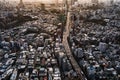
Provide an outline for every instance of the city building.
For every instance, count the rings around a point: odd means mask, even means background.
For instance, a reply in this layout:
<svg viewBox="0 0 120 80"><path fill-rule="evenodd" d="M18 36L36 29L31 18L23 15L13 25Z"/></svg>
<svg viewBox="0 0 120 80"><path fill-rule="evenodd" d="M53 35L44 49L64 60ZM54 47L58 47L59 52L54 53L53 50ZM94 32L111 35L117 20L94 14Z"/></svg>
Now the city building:
<svg viewBox="0 0 120 80"><path fill-rule="evenodd" d="M120 80L120 5L114 5L115 0L63 0L61 5L60 0L39 0L42 2L37 2L38 0L18 0L16 7L11 8L11 4L13 0L9 0L10 4L7 0L1 0L0 3L0 61L0 80ZM101 5L102 1L108 6ZM17 9L18 13L16 13L15 9ZM62 8L60 12L59 8Z"/></svg>
<svg viewBox="0 0 120 80"><path fill-rule="evenodd" d="M97 0L91 0L91 3L97 5L99 1Z"/></svg>
<svg viewBox="0 0 120 80"><path fill-rule="evenodd" d="M18 5L19 8L24 8L24 5L23 0L20 0L19 4Z"/></svg>
<svg viewBox="0 0 120 80"><path fill-rule="evenodd" d="M114 4L114 0L110 0L110 4L113 5Z"/></svg>
<svg viewBox="0 0 120 80"><path fill-rule="evenodd" d="M23 15L23 11L24 12L23 10L25 9L25 4L24 6L23 0L20 0L20 1L17 7L17 12L19 15Z"/></svg>

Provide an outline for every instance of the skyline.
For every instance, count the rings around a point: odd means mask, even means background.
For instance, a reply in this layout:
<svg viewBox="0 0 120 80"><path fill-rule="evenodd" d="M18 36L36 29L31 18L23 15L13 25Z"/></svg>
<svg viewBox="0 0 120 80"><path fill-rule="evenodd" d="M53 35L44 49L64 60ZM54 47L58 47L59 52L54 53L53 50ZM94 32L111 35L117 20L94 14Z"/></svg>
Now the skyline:
<svg viewBox="0 0 120 80"><path fill-rule="evenodd" d="M52 4L57 2L57 0L23 0L23 2L39 2L47 4ZM83 4L86 3L91 4L91 0L77 0L79 4ZM3 1L5 1L13 3L13 2L18 3L19 3L20 0L0 0L1 1L5 2ZM97 1L102 2L106 4L110 4L110 1L112 0L99 0ZM120 2L120 0L114 0L115 3ZM62 0L58 0L59 3L62 3L64 1ZM71 0L67 0L69 1Z"/></svg>
<svg viewBox="0 0 120 80"><path fill-rule="evenodd" d="M57 0L23 0L23 2L55 2ZM0 0L1 1L14 1L19 2L19 0ZM63 0L58 0L61 2Z"/></svg>
<svg viewBox="0 0 120 80"><path fill-rule="evenodd" d="M42 2L56 2L56 0L22 0L25 2L39 2L37 1ZM77 0L80 2L91 2L91 0ZM19 2L19 0L0 0L1 1L15 1ZM111 0L97 0L100 2L106 2ZM116 2L120 1L120 0L113 0ZM60 2L64 0L58 0ZM68 1L69 1L70 0L68 0Z"/></svg>

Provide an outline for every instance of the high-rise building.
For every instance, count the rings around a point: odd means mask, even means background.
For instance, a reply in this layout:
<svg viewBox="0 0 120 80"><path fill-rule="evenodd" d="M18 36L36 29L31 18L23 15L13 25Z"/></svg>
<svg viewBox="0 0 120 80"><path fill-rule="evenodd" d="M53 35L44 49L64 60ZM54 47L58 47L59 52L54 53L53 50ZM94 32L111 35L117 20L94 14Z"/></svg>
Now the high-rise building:
<svg viewBox="0 0 120 80"><path fill-rule="evenodd" d="M56 6L60 5L59 4L59 0L56 0Z"/></svg>
<svg viewBox="0 0 120 80"><path fill-rule="evenodd" d="M110 4L113 5L114 4L114 0L110 0Z"/></svg>
<svg viewBox="0 0 120 80"><path fill-rule="evenodd" d="M74 3L78 1L79 0L71 0L71 4L74 5Z"/></svg>
<svg viewBox="0 0 120 80"><path fill-rule="evenodd" d="M23 10L25 6L24 5L23 0L20 0L20 1L17 7L17 12L20 16L21 15L23 14Z"/></svg>
<svg viewBox="0 0 120 80"><path fill-rule="evenodd" d="M91 0L91 3L94 4L98 4L99 1L97 0Z"/></svg>
<svg viewBox="0 0 120 80"><path fill-rule="evenodd" d="M24 5L23 0L20 0L19 4L18 5L19 8L24 8Z"/></svg>
<svg viewBox="0 0 120 80"><path fill-rule="evenodd" d="M45 4L42 3L41 6L41 10L45 10Z"/></svg>

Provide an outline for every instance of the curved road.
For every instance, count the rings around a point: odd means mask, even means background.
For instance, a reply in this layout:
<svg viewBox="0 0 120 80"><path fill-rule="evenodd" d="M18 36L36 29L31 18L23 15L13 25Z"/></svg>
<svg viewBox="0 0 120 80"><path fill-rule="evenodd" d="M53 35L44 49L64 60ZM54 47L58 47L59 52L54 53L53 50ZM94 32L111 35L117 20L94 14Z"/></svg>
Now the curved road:
<svg viewBox="0 0 120 80"><path fill-rule="evenodd" d="M80 80L87 80L84 76L84 75L80 68L78 64L74 58L71 52L68 42L67 38L69 35L70 30L71 26L71 13L69 11L67 14L67 21L64 34L63 35L63 42L62 42L65 48L67 55L68 56L70 61L71 61L72 65L76 72L78 72L78 74L80 78Z"/></svg>

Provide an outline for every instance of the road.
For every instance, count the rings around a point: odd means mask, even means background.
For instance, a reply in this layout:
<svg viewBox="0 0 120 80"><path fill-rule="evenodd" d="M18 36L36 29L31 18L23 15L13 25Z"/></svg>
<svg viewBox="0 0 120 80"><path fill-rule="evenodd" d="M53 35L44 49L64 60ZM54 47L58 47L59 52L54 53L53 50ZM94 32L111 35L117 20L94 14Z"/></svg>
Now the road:
<svg viewBox="0 0 120 80"><path fill-rule="evenodd" d="M80 79L81 80L85 80L84 76L81 74L83 74L78 64L74 58L71 52L68 42L67 38L69 35L70 30L71 26L71 18L70 20L71 16L71 13L69 11L67 14L67 21L64 34L63 35L63 42L62 42L65 48L67 55L68 57L69 55L69 60L71 61L72 65L76 72L78 72Z"/></svg>

